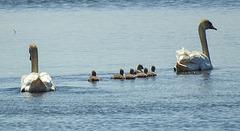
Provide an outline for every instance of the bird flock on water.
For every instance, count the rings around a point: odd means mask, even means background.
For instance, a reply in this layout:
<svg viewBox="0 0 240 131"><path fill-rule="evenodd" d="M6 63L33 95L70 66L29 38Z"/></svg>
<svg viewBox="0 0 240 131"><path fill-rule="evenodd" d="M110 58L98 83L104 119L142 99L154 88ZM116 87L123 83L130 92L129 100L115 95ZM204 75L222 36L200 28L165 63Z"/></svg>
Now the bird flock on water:
<svg viewBox="0 0 240 131"><path fill-rule="evenodd" d="M198 31L200 40L202 47L202 53L197 51L193 51L191 52L184 48L181 49L176 51L177 53L176 58L177 56L177 61L175 66L174 67L174 71L178 72L199 71L205 70L209 70L213 69L210 58L210 54L208 48L206 36L206 30L209 29L217 30L212 24L209 20L203 19L205 20L200 21L199 25L198 26ZM29 48L30 58L32 65L32 69L31 73L27 75L23 75L21 79L21 87L20 91L23 92L38 92L55 91L55 87L49 74L45 72L41 73L38 73L38 50L36 44L30 44ZM131 68L127 74L124 74L124 70L120 68L119 74L115 74L110 78L113 79L120 79L122 80L127 79L144 78L149 77L153 77L157 76L156 71L155 73L156 68L155 66L151 66L151 71L148 71L148 68L144 67L140 64L139 64L135 70ZM95 70L92 70L91 76L88 79L89 82L96 82L100 80ZM14 35L16 33L15 29L14 31Z"/></svg>

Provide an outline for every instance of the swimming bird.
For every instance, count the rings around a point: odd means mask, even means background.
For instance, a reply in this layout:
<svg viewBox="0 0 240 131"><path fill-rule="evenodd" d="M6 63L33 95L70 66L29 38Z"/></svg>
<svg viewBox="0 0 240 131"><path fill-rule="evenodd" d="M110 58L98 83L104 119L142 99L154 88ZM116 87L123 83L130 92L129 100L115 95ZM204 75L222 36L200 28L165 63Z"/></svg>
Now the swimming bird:
<svg viewBox="0 0 240 131"><path fill-rule="evenodd" d="M147 77L147 74L148 70L145 66L144 71L144 72L136 74L136 77L141 78Z"/></svg>
<svg viewBox="0 0 240 131"><path fill-rule="evenodd" d="M135 76L133 75L134 73L134 69L131 68L130 70L130 74L125 74L124 79L135 79Z"/></svg>
<svg viewBox="0 0 240 131"><path fill-rule="evenodd" d="M38 71L38 53L37 46L34 44L30 44L29 50L31 63L32 63L32 70L30 74L28 75L23 75L21 79L21 92L39 92L54 91L55 89L55 87L49 74L45 72L39 74Z"/></svg>
<svg viewBox="0 0 240 131"><path fill-rule="evenodd" d="M142 69L144 69L142 65L140 63L139 65L138 63L137 68L138 69L134 70L134 74L142 73L143 72Z"/></svg>
<svg viewBox="0 0 240 131"><path fill-rule="evenodd" d="M101 80L96 76L96 71L94 70L92 70L92 77L91 75L88 79L89 82L93 82Z"/></svg>
<svg viewBox="0 0 240 131"><path fill-rule="evenodd" d="M177 53L177 62L174 68L175 71L180 72L190 71L205 70L209 70L213 69L210 58L207 42L206 36L206 32L204 32L208 29L212 29L217 30L212 24L209 20L201 20L198 26L198 30L201 43L202 47L202 51L203 53L195 51L191 52L184 48L181 49L176 51Z"/></svg>
<svg viewBox="0 0 240 131"><path fill-rule="evenodd" d="M150 77L156 76L157 74L155 72L155 68L156 70L155 66L151 66L151 72L147 72L147 76Z"/></svg>
<svg viewBox="0 0 240 131"><path fill-rule="evenodd" d="M122 69L120 69L120 74L115 74L110 78L115 79L124 79L123 73L124 75L124 70Z"/></svg>

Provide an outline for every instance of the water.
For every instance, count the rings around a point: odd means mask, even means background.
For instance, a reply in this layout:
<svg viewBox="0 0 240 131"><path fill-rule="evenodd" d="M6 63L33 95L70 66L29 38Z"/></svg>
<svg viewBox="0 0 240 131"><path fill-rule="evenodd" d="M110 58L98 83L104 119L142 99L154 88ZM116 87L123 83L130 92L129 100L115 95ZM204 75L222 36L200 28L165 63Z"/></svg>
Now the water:
<svg viewBox="0 0 240 131"><path fill-rule="evenodd" d="M0 0L0 6L0 64L0 130L238 130L240 126L240 88L239 76L240 42L239 9L240 1L218 1L214 0L210 2L205 0L197 1L186 1L182 0L174 1L146 1L107 1L101 0L91 1L83 0L69 1L65 0L59 1L14 1ZM176 60L175 51L183 46L189 50L201 50L197 29L198 22L203 19L209 19L218 30L208 30L207 35L212 63L215 68L211 71L197 72L177 75L173 70ZM57 89L55 92L41 93L20 93L20 80L22 75L30 73L30 65L28 49L31 42L37 44L39 52L39 72L48 72L52 77ZM134 68L140 63L149 68L152 64L156 66L158 77L152 78L121 81L109 79L114 73L118 73L121 67L128 73L129 68ZM95 84L86 82L93 68L102 81Z"/></svg>

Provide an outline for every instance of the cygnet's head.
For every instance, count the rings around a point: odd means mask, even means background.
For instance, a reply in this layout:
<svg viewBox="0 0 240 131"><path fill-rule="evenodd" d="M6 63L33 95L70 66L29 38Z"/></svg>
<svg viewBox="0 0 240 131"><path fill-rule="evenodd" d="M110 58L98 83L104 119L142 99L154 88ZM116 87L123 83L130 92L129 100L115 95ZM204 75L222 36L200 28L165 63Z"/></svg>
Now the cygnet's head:
<svg viewBox="0 0 240 131"><path fill-rule="evenodd" d="M130 74L134 74L134 69L131 68L130 70Z"/></svg>
<svg viewBox="0 0 240 131"><path fill-rule="evenodd" d="M143 67L140 63L137 67L138 71L139 70L143 69Z"/></svg>
<svg viewBox="0 0 240 131"><path fill-rule="evenodd" d="M155 72L155 68L156 70L155 66L151 66L151 71L154 72Z"/></svg>
<svg viewBox="0 0 240 131"><path fill-rule="evenodd" d="M145 66L144 70L144 74L145 72L147 75L148 70Z"/></svg>
<svg viewBox="0 0 240 131"><path fill-rule="evenodd" d="M92 70L92 76L96 76L96 71L94 70Z"/></svg>
<svg viewBox="0 0 240 131"><path fill-rule="evenodd" d="M122 69L120 69L120 74L123 75L124 74L124 70Z"/></svg>

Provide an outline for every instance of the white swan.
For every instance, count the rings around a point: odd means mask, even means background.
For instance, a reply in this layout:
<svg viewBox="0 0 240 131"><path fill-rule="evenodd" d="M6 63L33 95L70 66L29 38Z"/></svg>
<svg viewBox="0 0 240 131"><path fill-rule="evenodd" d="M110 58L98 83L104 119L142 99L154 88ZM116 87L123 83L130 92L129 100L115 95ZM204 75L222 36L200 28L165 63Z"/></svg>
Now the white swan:
<svg viewBox="0 0 240 131"><path fill-rule="evenodd" d="M198 26L198 30L202 48L203 53L195 51L191 52L190 52L184 48L181 49L176 51L177 53L177 62L174 68L175 71L180 72L190 71L205 70L209 70L213 69L210 58L207 42L205 30L210 29L218 30L212 25L212 23L208 20L201 20Z"/></svg>
<svg viewBox="0 0 240 131"><path fill-rule="evenodd" d="M49 74L45 72L39 74L38 71L38 53L37 46L34 44L30 44L29 50L31 63L32 63L32 73L31 73L28 75L23 75L21 79L21 92L39 92L54 91L55 89L55 87Z"/></svg>

